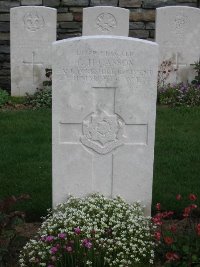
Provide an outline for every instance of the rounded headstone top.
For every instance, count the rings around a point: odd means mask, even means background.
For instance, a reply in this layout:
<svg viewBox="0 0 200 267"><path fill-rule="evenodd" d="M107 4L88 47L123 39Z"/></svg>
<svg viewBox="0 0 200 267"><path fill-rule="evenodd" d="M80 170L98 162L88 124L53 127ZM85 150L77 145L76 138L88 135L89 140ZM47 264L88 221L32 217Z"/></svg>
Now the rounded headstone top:
<svg viewBox="0 0 200 267"><path fill-rule="evenodd" d="M85 8L83 10L83 36L94 35L109 35L128 36L129 28L129 10L122 8L115 7L109 6L95 6L97 7L93 7Z"/></svg>

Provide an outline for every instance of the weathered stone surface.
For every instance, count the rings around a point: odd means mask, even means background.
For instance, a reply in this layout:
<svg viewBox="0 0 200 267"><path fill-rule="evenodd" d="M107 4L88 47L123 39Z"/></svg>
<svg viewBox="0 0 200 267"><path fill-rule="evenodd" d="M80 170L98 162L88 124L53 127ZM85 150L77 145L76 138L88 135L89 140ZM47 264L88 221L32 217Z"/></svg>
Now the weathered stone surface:
<svg viewBox="0 0 200 267"><path fill-rule="evenodd" d="M141 40L126 37L100 36L84 36L84 37L60 41L53 44L53 108L52 112L53 118L53 205L65 201L68 194L80 197L96 191L110 197L120 195L130 203L140 199L146 206L146 214L150 214L151 206L155 126L157 83L158 59L158 48L157 44Z"/></svg>
<svg viewBox="0 0 200 267"><path fill-rule="evenodd" d="M43 1L42 3L42 0L21 0L21 4L23 7L23 5L27 6L25 5L34 6L34 5L37 6L42 5Z"/></svg>
<svg viewBox="0 0 200 267"><path fill-rule="evenodd" d="M60 0L43 0L43 4L46 6L51 7L58 7L60 4L61 3Z"/></svg>
<svg viewBox="0 0 200 267"><path fill-rule="evenodd" d="M67 7L58 7L57 10L58 13L68 13L69 12L69 8Z"/></svg>
<svg viewBox="0 0 200 267"><path fill-rule="evenodd" d="M6 12L6 13L10 11L10 8L20 6L20 2L18 1L0 1L0 12Z"/></svg>
<svg viewBox="0 0 200 267"><path fill-rule="evenodd" d="M93 6L117 6L118 2L118 0L91 0L90 5Z"/></svg>
<svg viewBox="0 0 200 267"><path fill-rule="evenodd" d="M63 5L70 6L88 6L89 4L89 0L77 0L76 2L73 0L61 0L61 4Z"/></svg>
<svg viewBox="0 0 200 267"><path fill-rule="evenodd" d="M10 33L8 33L0 32L0 40L10 40Z"/></svg>
<svg viewBox="0 0 200 267"><path fill-rule="evenodd" d="M113 7L107 6L100 6L96 7L92 7L83 9L83 33L81 33L85 36L92 35L109 35L128 36L129 22L129 10L122 8Z"/></svg>
<svg viewBox="0 0 200 267"><path fill-rule="evenodd" d="M0 44L3 45L10 46L10 44L9 40L0 40Z"/></svg>
<svg viewBox="0 0 200 267"><path fill-rule="evenodd" d="M1 68L1 76L9 76L10 74L10 70L9 69Z"/></svg>
<svg viewBox="0 0 200 267"><path fill-rule="evenodd" d="M176 0L144 0L143 3L142 7L145 8L155 8L167 6L174 5L176 5Z"/></svg>
<svg viewBox="0 0 200 267"><path fill-rule="evenodd" d="M79 29L80 31L81 27L81 23L77 22L60 22L60 28L62 29L66 29L64 28L69 29Z"/></svg>
<svg viewBox="0 0 200 267"><path fill-rule="evenodd" d="M77 37L81 36L81 33L79 32L77 33L58 33L58 40L67 39L68 38Z"/></svg>
<svg viewBox="0 0 200 267"><path fill-rule="evenodd" d="M155 38L155 30L150 30L149 38L150 37L153 41Z"/></svg>
<svg viewBox="0 0 200 267"><path fill-rule="evenodd" d="M196 3L180 3L177 5L181 6L194 7L195 7L196 9L197 5Z"/></svg>
<svg viewBox="0 0 200 267"><path fill-rule="evenodd" d="M10 62L0 62L0 68L10 69ZM10 76L10 73L9 74Z"/></svg>
<svg viewBox="0 0 200 267"><path fill-rule="evenodd" d="M0 76L1 88L10 92L10 84L11 80L10 82L10 76Z"/></svg>
<svg viewBox="0 0 200 267"><path fill-rule="evenodd" d="M131 37L138 38L147 39L149 36L149 31L147 30L130 30L129 33L130 38Z"/></svg>
<svg viewBox="0 0 200 267"><path fill-rule="evenodd" d="M9 32L10 30L10 23L6 22L0 22L0 32Z"/></svg>
<svg viewBox="0 0 200 267"><path fill-rule="evenodd" d="M73 21L73 14L71 13L58 13L57 17L57 21L59 22L72 21Z"/></svg>
<svg viewBox="0 0 200 267"><path fill-rule="evenodd" d="M69 10L71 12L78 13L82 13L83 11L83 7L70 7Z"/></svg>
<svg viewBox="0 0 200 267"><path fill-rule="evenodd" d="M74 22L75 21L81 22L83 18L83 17L82 13L75 13L73 14L74 18Z"/></svg>
<svg viewBox="0 0 200 267"><path fill-rule="evenodd" d="M130 24L129 25L131 30L138 29L145 29L145 25L144 22L130 22Z"/></svg>
<svg viewBox="0 0 200 267"><path fill-rule="evenodd" d="M146 9L148 10L140 9L132 9L130 13L130 21L142 21L146 22L151 21L155 21L155 14L156 14L155 10L150 10Z"/></svg>
<svg viewBox="0 0 200 267"><path fill-rule="evenodd" d="M5 45L0 45L0 53L5 54L10 54L10 47Z"/></svg>
<svg viewBox="0 0 200 267"><path fill-rule="evenodd" d="M0 52L0 62L10 62L10 55L2 54Z"/></svg>
<svg viewBox="0 0 200 267"><path fill-rule="evenodd" d="M34 93L37 88L41 88L45 77L45 68L51 67L52 60L51 56L52 42L56 40L56 9L46 7L26 6L11 9L11 66L12 88L11 93L15 96L21 96L26 94L24 93Z"/></svg>
<svg viewBox="0 0 200 267"><path fill-rule="evenodd" d="M140 0L119 0L119 6L122 7L140 7L142 6L142 2L144 1Z"/></svg>
<svg viewBox="0 0 200 267"><path fill-rule="evenodd" d="M197 1L198 0L176 0L177 3L195 3L196 5Z"/></svg>
<svg viewBox="0 0 200 267"><path fill-rule="evenodd" d="M171 73L166 82L185 82L190 81L194 79L195 75L193 68L191 65L192 64L199 59L200 53L200 9L196 8L175 6L176 7L166 7L157 9L156 32L156 41L160 46L160 64L165 60L171 61L173 68L177 70L169 73Z"/></svg>
<svg viewBox="0 0 200 267"><path fill-rule="evenodd" d="M6 14L0 14L0 21L5 21L9 22L10 20L10 14L8 13L9 14L4 13Z"/></svg>
<svg viewBox="0 0 200 267"><path fill-rule="evenodd" d="M145 27L147 30L151 30L155 29L155 23L153 22L148 22Z"/></svg>
<svg viewBox="0 0 200 267"><path fill-rule="evenodd" d="M62 28L64 29L59 28L57 32L58 34L62 33L60 34L73 33L79 33L80 31L80 29L78 28ZM72 37L74 37L73 34Z"/></svg>

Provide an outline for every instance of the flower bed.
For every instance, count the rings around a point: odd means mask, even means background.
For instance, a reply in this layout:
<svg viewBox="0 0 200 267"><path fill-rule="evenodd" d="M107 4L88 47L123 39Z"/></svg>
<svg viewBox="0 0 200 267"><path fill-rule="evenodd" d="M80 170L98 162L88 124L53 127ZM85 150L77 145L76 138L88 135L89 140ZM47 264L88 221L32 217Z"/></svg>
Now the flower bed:
<svg viewBox="0 0 200 267"><path fill-rule="evenodd" d="M135 266L135 264L152 264L154 257L154 243L152 233L152 224L150 218L144 217L142 208L138 202L132 205L128 204L119 197L112 199L105 198L101 195L93 195L82 199L70 197L66 203L58 205L55 210L48 215L41 227L35 239L30 240L21 252L20 263L20 267L41 266L46 266L51 267L60 266L64 267L87 266Z"/></svg>
<svg viewBox="0 0 200 267"><path fill-rule="evenodd" d="M156 206L157 210L157 214L152 218L153 223L158 226L153 236L157 242L157 246L156 253L157 261L159 261L166 266L176 266L185 267L200 266L200 210L197 204L197 197L195 194L191 194L188 196L189 200L189 204L184 209L182 215L181 220L173 220L174 212L172 211L163 211L162 205L158 202ZM177 201L181 201L182 197L179 193L176 197Z"/></svg>

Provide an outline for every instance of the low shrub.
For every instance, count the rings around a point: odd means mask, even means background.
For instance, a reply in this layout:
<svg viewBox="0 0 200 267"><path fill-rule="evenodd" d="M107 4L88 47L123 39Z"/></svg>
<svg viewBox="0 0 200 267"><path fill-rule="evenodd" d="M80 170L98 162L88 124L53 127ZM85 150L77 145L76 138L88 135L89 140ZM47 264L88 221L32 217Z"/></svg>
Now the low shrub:
<svg viewBox="0 0 200 267"><path fill-rule="evenodd" d="M159 202L156 206L157 210L157 214L151 219L157 227L155 234L155 238L157 241L157 251L156 255L159 262L161 260L162 266L167 266L171 267L174 266L185 267L200 266L200 210L196 202L198 197L194 194L190 194L188 197L190 202L189 202L187 207L184 208L182 215L182 220L173 220L174 212L170 211L164 211L161 204ZM180 194L176 196L177 201L181 201L182 197Z"/></svg>
<svg viewBox="0 0 200 267"><path fill-rule="evenodd" d="M8 101L9 100L9 96L8 92L0 88L0 108L4 106Z"/></svg>
<svg viewBox="0 0 200 267"><path fill-rule="evenodd" d="M147 262L148 266L153 263L154 255L154 243L152 235L151 222L150 218L144 217L143 210L138 202L134 204L128 204L119 197L113 199L109 199L95 194L82 199L70 197L66 203L58 205L46 218L41 227L35 239L30 240L23 249L20 256L20 267L40 266L55 267L61 266L64 267L78 267L91 266L95 267L114 266L125 266L144 266Z"/></svg>
<svg viewBox="0 0 200 267"><path fill-rule="evenodd" d="M52 91L51 87L46 86L40 89L36 89L38 90L32 95L28 94L26 96L25 104L27 105L31 105L32 107L39 108L51 108L52 102Z"/></svg>
<svg viewBox="0 0 200 267"><path fill-rule="evenodd" d="M193 67L196 73L196 75L193 81L192 80L192 84L200 85L200 58L198 61L193 64L191 64Z"/></svg>
<svg viewBox="0 0 200 267"><path fill-rule="evenodd" d="M163 105L176 106L185 106L190 107L199 106L200 104L200 85L194 84L188 84L181 83L177 84L169 84L165 86L158 88L158 103Z"/></svg>
<svg viewBox="0 0 200 267"><path fill-rule="evenodd" d="M25 103L26 105L30 105L35 108L51 108L52 104L52 69L47 68L46 70L45 68L45 75L47 79L43 83L43 87L38 89L37 90L33 95L27 94L26 95L26 99Z"/></svg>

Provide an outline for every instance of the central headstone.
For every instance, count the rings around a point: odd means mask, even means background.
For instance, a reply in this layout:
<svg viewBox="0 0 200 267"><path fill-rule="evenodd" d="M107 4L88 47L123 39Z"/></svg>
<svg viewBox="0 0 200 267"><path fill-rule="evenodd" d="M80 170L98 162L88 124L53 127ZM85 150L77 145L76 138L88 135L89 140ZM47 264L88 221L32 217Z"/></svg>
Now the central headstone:
<svg viewBox="0 0 200 267"><path fill-rule="evenodd" d="M89 36L60 41L53 44L53 125L53 205L64 201L69 194L76 196L84 196L93 192L99 192L107 196L113 197L120 194L129 202L140 200L146 205L146 214L150 214L151 207L155 127L158 60L158 45L151 42L126 37L102 36Z"/></svg>

